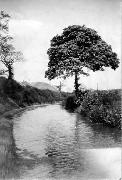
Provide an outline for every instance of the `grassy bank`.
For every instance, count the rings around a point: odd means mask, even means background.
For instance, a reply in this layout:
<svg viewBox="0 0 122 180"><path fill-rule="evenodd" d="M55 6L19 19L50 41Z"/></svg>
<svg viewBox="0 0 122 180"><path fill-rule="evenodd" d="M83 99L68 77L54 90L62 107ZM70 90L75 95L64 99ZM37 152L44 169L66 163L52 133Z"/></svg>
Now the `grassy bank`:
<svg viewBox="0 0 122 180"><path fill-rule="evenodd" d="M71 108L72 110L77 108L78 106L78 112L85 116L87 116L90 121L96 123L102 123L109 126L113 127L117 127L120 128L121 126L121 90L105 90L101 91L87 91L87 93L81 94L79 97L79 99L76 99L74 95L72 97L68 97L66 103L66 109L68 106L69 110Z"/></svg>
<svg viewBox="0 0 122 180"><path fill-rule="evenodd" d="M17 160L16 149L15 142L13 136L13 122L8 119L6 119L2 118L1 120L0 118L0 179L12 179L14 173L14 177L16 180L16 175L18 174L17 167L17 163L16 158Z"/></svg>
<svg viewBox="0 0 122 180"><path fill-rule="evenodd" d="M54 103L54 102L62 100L62 98L66 98L65 97L64 93L61 98L59 92L55 92L50 90L41 90L31 86L23 86L19 84L19 83L14 80L9 80L3 77L1 77L0 80L0 115L8 111L19 108L21 107L21 108L35 104L50 103Z"/></svg>

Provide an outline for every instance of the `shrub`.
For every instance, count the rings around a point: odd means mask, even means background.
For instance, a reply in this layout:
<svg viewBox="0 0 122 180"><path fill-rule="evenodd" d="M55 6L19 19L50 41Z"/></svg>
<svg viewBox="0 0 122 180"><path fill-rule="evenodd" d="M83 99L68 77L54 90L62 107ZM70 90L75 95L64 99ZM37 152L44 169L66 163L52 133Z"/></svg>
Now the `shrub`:
<svg viewBox="0 0 122 180"><path fill-rule="evenodd" d="M116 126L120 128L121 124L121 95L120 90L111 90L109 91L96 91L90 92L86 95L81 103L80 108L81 106L81 113L84 115L88 116L89 120L96 123L104 123L114 127Z"/></svg>
<svg viewBox="0 0 122 180"><path fill-rule="evenodd" d="M65 108L68 110L74 110L79 106L77 104L75 95L73 95L68 97L67 97L65 101Z"/></svg>

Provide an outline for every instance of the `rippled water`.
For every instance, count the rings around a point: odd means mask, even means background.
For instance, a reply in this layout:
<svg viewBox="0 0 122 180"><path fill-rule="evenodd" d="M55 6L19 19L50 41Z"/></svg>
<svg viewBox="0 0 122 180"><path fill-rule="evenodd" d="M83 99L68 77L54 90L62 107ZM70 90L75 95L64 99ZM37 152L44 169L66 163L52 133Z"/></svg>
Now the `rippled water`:
<svg viewBox="0 0 122 180"><path fill-rule="evenodd" d="M69 179L73 180L78 179L78 180L97 179L119 179L121 176L121 138L121 134L119 130L114 128L108 128L101 125L96 124L94 125L89 123L87 119L85 119L76 113L70 113L63 109L60 105L56 104L57 105L49 105L41 107L31 110L27 110L14 118L14 137L16 146L18 150L16 151L18 156L18 169L19 173L18 178L25 179L40 179L44 180L51 179Z"/></svg>

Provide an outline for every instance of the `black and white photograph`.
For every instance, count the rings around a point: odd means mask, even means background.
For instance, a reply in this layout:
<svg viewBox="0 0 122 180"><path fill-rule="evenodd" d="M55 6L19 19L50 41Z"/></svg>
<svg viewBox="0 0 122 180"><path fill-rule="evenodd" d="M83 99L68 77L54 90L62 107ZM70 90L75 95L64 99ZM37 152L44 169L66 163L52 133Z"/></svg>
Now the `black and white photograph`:
<svg viewBox="0 0 122 180"><path fill-rule="evenodd" d="M122 74L121 70L122 26L122 4L121 0L0 0L0 180L122 180L121 143L121 97L122 93L121 78Z"/></svg>

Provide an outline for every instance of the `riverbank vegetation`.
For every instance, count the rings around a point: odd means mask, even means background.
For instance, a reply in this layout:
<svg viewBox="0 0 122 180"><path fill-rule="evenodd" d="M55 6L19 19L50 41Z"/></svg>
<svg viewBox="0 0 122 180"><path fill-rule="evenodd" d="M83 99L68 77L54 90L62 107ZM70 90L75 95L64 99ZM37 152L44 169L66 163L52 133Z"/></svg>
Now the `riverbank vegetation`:
<svg viewBox="0 0 122 180"><path fill-rule="evenodd" d="M121 128L121 90L119 89L115 89L117 90L105 90L91 91L89 90L84 93L80 93L83 94L78 97L80 98L76 98L75 95L71 95L73 96L67 98L65 105L66 109L75 110L77 107L78 112L83 115L88 117L88 118L91 122L98 123L102 123L112 127L116 127Z"/></svg>
<svg viewBox="0 0 122 180"><path fill-rule="evenodd" d="M1 114L5 112L6 111L17 108L21 107L25 107L29 105L36 104L49 103L53 103L62 100L67 95L64 93L62 93L62 95L58 92L51 91L47 89L48 90L41 90L31 86L27 85L28 86L23 86L19 84L19 83L14 80L7 79L3 77L1 77L0 80L0 112Z"/></svg>

